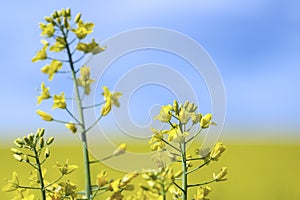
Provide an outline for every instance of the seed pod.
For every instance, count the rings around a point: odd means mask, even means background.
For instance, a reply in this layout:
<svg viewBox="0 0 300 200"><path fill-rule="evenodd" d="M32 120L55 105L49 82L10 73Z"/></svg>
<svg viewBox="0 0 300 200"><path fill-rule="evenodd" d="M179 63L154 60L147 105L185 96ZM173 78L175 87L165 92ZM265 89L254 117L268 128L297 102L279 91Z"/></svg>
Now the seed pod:
<svg viewBox="0 0 300 200"><path fill-rule="evenodd" d="M53 143L54 139L54 137L50 137L46 142L47 145L49 145Z"/></svg>

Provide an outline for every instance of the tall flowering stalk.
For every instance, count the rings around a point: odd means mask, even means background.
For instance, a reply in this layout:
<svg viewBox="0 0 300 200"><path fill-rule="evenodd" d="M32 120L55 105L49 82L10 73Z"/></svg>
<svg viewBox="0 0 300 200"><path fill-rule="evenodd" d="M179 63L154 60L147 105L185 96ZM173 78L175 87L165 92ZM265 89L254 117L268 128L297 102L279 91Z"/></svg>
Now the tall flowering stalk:
<svg viewBox="0 0 300 200"><path fill-rule="evenodd" d="M196 153L196 157L192 157L192 155L187 152L187 145L199 135L203 129L207 129L212 125L216 125L216 123L212 122L212 114L208 113L203 116L202 114L197 112L197 106L193 103L187 101L183 105L179 105L177 101L174 101L173 105L169 104L161 107L160 114L154 118L169 125L169 129L160 130L152 129L153 134L151 139L149 142L152 150L160 152L161 151L165 151L167 146L169 149L169 154L172 161L181 163L181 170L172 176L170 170L166 170L169 172L169 183L171 179L173 186L169 184L168 191L172 194L174 199L181 198L184 200L188 200L188 190L193 187L198 187L197 192L194 196L194 200L204 200L211 190L210 187L206 186L207 184L226 180L227 168L223 167L220 172L216 174L214 172L212 180L201 183L190 184L188 180L189 175L207 165L212 161L218 161L220 157L225 150L225 146L220 142L217 143L212 150L197 149ZM160 171L168 169L163 162L160 162ZM200 161L204 162L193 168L192 161ZM157 181L166 176L156 176L155 180ZM166 199L165 193L160 196L161 199ZM193 130L194 134L190 134ZM177 182L180 181L181 185Z"/></svg>
<svg viewBox="0 0 300 200"><path fill-rule="evenodd" d="M50 90L45 84L44 81L41 85L41 94L37 97L39 105L43 101L49 99L53 99L53 109L60 109L65 111L74 121L70 122L58 119L47 113L38 109L37 113L44 121L53 121L65 124L66 127L73 133L79 132L82 142L83 157L85 181L85 194L87 199L93 198L93 194L90 173L90 165L96 162L89 159L87 135L89 131L99 122L102 117L107 115L110 112L113 105L119 106L118 98L121 96L121 92L111 93L107 87L103 86L104 92L103 91L104 101L93 106L84 105L83 97L89 95L91 90L91 85L94 81L90 76L90 68L87 66L76 66L86 55L91 54L95 55L105 50L105 47L100 47L98 43L93 39L89 42L84 42L87 36L93 32L94 24L89 22L84 22L81 17L80 13L72 20L70 9L63 9L59 11L55 11L51 16L45 18L45 23L40 23L41 35L48 40L42 40L43 47L31 61L34 62L41 60L45 60L50 61L50 64L44 66L41 70L41 72L48 75L48 80L51 81L55 78L56 74L70 74L72 78L75 94L75 99L78 109L78 115L76 115L69 109L66 96L64 92L57 94L51 95ZM89 126L86 122L85 109L93 108L102 105L101 114L99 118ZM58 53L63 53L67 56L65 60L60 59L55 55ZM54 56L50 56L51 53L55 54Z"/></svg>

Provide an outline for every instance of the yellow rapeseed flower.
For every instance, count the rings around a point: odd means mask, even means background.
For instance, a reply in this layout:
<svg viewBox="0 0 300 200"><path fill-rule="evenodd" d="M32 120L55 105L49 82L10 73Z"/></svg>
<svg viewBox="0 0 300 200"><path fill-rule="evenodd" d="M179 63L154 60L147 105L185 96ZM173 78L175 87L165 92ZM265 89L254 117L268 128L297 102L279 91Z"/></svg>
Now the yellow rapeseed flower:
<svg viewBox="0 0 300 200"><path fill-rule="evenodd" d="M162 141L163 137L163 133L164 135L165 131L159 131L153 128L151 128L151 130L153 133L151 140L149 141L150 147L153 151L157 151L160 150L166 146L165 142Z"/></svg>
<svg viewBox="0 0 300 200"><path fill-rule="evenodd" d="M194 112L189 115L191 115L191 119L194 125L195 124L200 122L202 118L202 114L199 113L197 114Z"/></svg>
<svg viewBox="0 0 300 200"><path fill-rule="evenodd" d="M80 68L80 78L77 79L77 84L82 87L84 88L84 90L85 94L89 95L90 93L90 85L94 82L96 82L92 79L90 79L90 69L91 68L84 66Z"/></svg>
<svg viewBox="0 0 300 200"><path fill-rule="evenodd" d="M65 164L59 164L57 161L56 166L57 168L58 166L59 171L64 175L70 174L71 173L79 167L76 165L69 165L68 160L66 160Z"/></svg>
<svg viewBox="0 0 300 200"><path fill-rule="evenodd" d="M41 85L41 92L40 96L37 97L37 102L38 100L37 104L40 104L42 101L43 100L50 98L50 95L49 88L46 87L44 82L42 82Z"/></svg>
<svg viewBox="0 0 300 200"><path fill-rule="evenodd" d="M171 111L173 110L173 106L169 104L165 106L162 106L161 111L160 109L160 114L155 117L154 119L160 120L160 121L164 122L168 122L170 121L172 116Z"/></svg>
<svg viewBox="0 0 300 200"><path fill-rule="evenodd" d="M94 24L92 23L88 23L90 22L83 23L83 21L82 20L78 20L77 27L77 29L72 29L72 33L73 31L76 35L78 39L83 39L89 34L93 32L93 30L92 30L94 26Z"/></svg>
<svg viewBox="0 0 300 200"><path fill-rule="evenodd" d="M2 191L7 192L9 192L17 190L19 185L19 181L18 176L16 172L13 172L12 180L9 180L7 184L2 188Z"/></svg>
<svg viewBox="0 0 300 200"><path fill-rule="evenodd" d="M49 45L49 43L45 40L41 40L41 43L44 44L43 48L37 52L36 56L32 58L32 62L35 62L39 60L45 60L47 58L47 54L46 51Z"/></svg>
<svg viewBox="0 0 300 200"><path fill-rule="evenodd" d="M67 46L65 39L62 37L57 37L56 39L56 43L52 46L50 47L50 51L57 52L59 52L66 48L66 44Z"/></svg>
<svg viewBox="0 0 300 200"><path fill-rule="evenodd" d="M105 171L101 171L97 176L97 185L99 188L107 184L108 183L107 172Z"/></svg>
<svg viewBox="0 0 300 200"><path fill-rule="evenodd" d="M36 112L43 120L48 121L52 121L53 119L51 115L43 111L39 110L36 111Z"/></svg>
<svg viewBox="0 0 300 200"><path fill-rule="evenodd" d="M102 108L101 113L104 117L106 115L110 112L112 106L115 105L117 107L121 106L120 105L119 100L118 101L119 97L123 94L120 92L116 92L114 93L110 92L110 90L105 86L103 86L104 93L103 91L102 95L103 95L106 102L105 103L103 107Z"/></svg>
<svg viewBox="0 0 300 200"><path fill-rule="evenodd" d="M42 72L49 75L48 81L49 80L50 82L53 78L56 72L58 72L62 67L62 62L61 62L57 60L51 60L53 61L49 64L51 65L47 65L42 68L41 67L41 72Z"/></svg>
<svg viewBox="0 0 300 200"><path fill-rule="evenodd" d="M226 148L223 144L222 142L217 142L214 147L210 154L210 158L213 160L218 161L222 154L226 149Z"/></svg>
<svg viewBox="0 0 300 200"><path fill-rule="evenodd" d="M43 23L40 23L39 25L42 32L41 35L42 36L48 37L48 38L53 36L55 32L54 25L51 23L47 24L47 25Z"/></svg>
<svg viewBox="0 0 300 200"><path fill-rule="evenodd" d="M211 123L212 115L213 114L209 113L205 115L201 118L200 123L201 128L205 129L209 127L211 125L216 125L216 123L212 122Z"/></svg>
<svg viewBox="0 0 300 200"><path fill-rule="evenodd" d="M61 94L62 95L54 95L53 97L54 103L52 108L54 109L56 108L65 109L66 107L65 96L63 91Z"/></svg>
<svg viewBox="0 0 300 200"><path fill-rule="evenodd" d="M211 188L208 186L204 186L206 187L201 187L197 188L197 191L195 195L194 196L194 200L209 200L206 198L211 191Z"/></svg>
<svg viewBox="0 0 300 200"><path fill-rule="evenodd" d="M100 47L98 43L95 42L94 38L93 38L91 43L85 43L79 42L76 48L76 49L85 53L93 53L91 54L95 55L105 50L105 47Z"/></svg>

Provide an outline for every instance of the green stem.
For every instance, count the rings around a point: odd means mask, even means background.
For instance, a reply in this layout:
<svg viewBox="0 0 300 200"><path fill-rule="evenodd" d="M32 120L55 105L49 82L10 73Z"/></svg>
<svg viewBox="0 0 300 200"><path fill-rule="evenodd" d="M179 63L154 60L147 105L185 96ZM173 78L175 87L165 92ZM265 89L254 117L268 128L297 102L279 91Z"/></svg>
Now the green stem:
<svg viewBox="0 0 300 200"><path fill-rule="evenodd" d="M163 195L163 200L166 200L166 192L164 192Z"/></svg>
<svg viewBox="0 0 300 200"><path fill-rule="evenodd" d="M77 102L79 115L81 123L81 127L82 131L81 133L82 145L83 154L84 166L85 180L85 184L87 200L90 200L92 195L91 188L90 168L89 158L88 149L88 144L86 134L85 123L83 109L79 91L79 87L76 80L76 74L74 66L74 64L71 51L67 41L67 36L63 30L62 29L62 33L64 37L66 44L66 48L68 56L70 66L73 80L75 89L75 93Z"/></svg>
<svg viewBox="0 0 300 200"><path fill-rule="evenodd" d="M36 165L38 173L40 184L40 189L42 197L42 200L46 200L46 195L45 191L44 182L42 171L41 166L39 159L38 153L35 147L34 146L33 150L35 154Z"/></svg>
<svg viewBox="0 0 300 200"><path fill-rule="evenodd" d="M181 145L182 157L182 172L183 170L182 179L182 187L183 191L182 200L187 200L187 194L188 196L187 189L188 189L187 186L188 183L187 178L187 172L186 155L186 144L184 140Z"/></svg>

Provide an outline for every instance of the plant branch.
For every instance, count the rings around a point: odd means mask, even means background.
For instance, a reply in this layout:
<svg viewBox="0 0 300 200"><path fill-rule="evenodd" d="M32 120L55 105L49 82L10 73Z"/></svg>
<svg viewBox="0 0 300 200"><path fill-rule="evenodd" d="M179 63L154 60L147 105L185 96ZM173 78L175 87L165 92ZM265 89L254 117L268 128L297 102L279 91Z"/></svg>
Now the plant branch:
<svg viewBox="0 0 300 200"><path fill-rule="evenodd" d="M194 135L185 142L188 143L198 136L201 132L203 130L201 127L200 130Z"/></svg>
<svg viewBox="0 0 300 200"><path fill-rule="evenodd" d="M214 180L208 181L203 183L195 184L188 185L187 187L194 187L206 185L212 183L216 181L215 178Z"/></svg>
<svg viewBox="0 0 300 200"><path fill-rule="evenodd" d="M171 147L179 152L181 152L181 150L170 143L163 139L161 139L162 141Z"/></svg>
<svg viewBox="0 0 300 200"><path fill-rule="evenodd" d="M81 124L79 120L71 113L67 107L65 108L67 109L65 109L72 118L80 125Z"/></svg>
<svg viewBox="0 0 300 200"><path fill-rule="evenodd" d="M86 109L96 107L103 105L106 101L93 105L83 107L81 108Z"/></svg>
<svg viewBox="0 0 300 200"><path fill-rule="evenodd" d="M86 133L91 129L102 119L103 115L101 115L90 127L85 130Z"/></svg>
<svg viewBox="0 0 300 200"><path fill-rule="evenodd" d="M186 172L186 174L189 174L203 167L208 164L211 160L211 157L210 159L206 161L202 164L199 166L195 168L190 171Z"/></svg>

